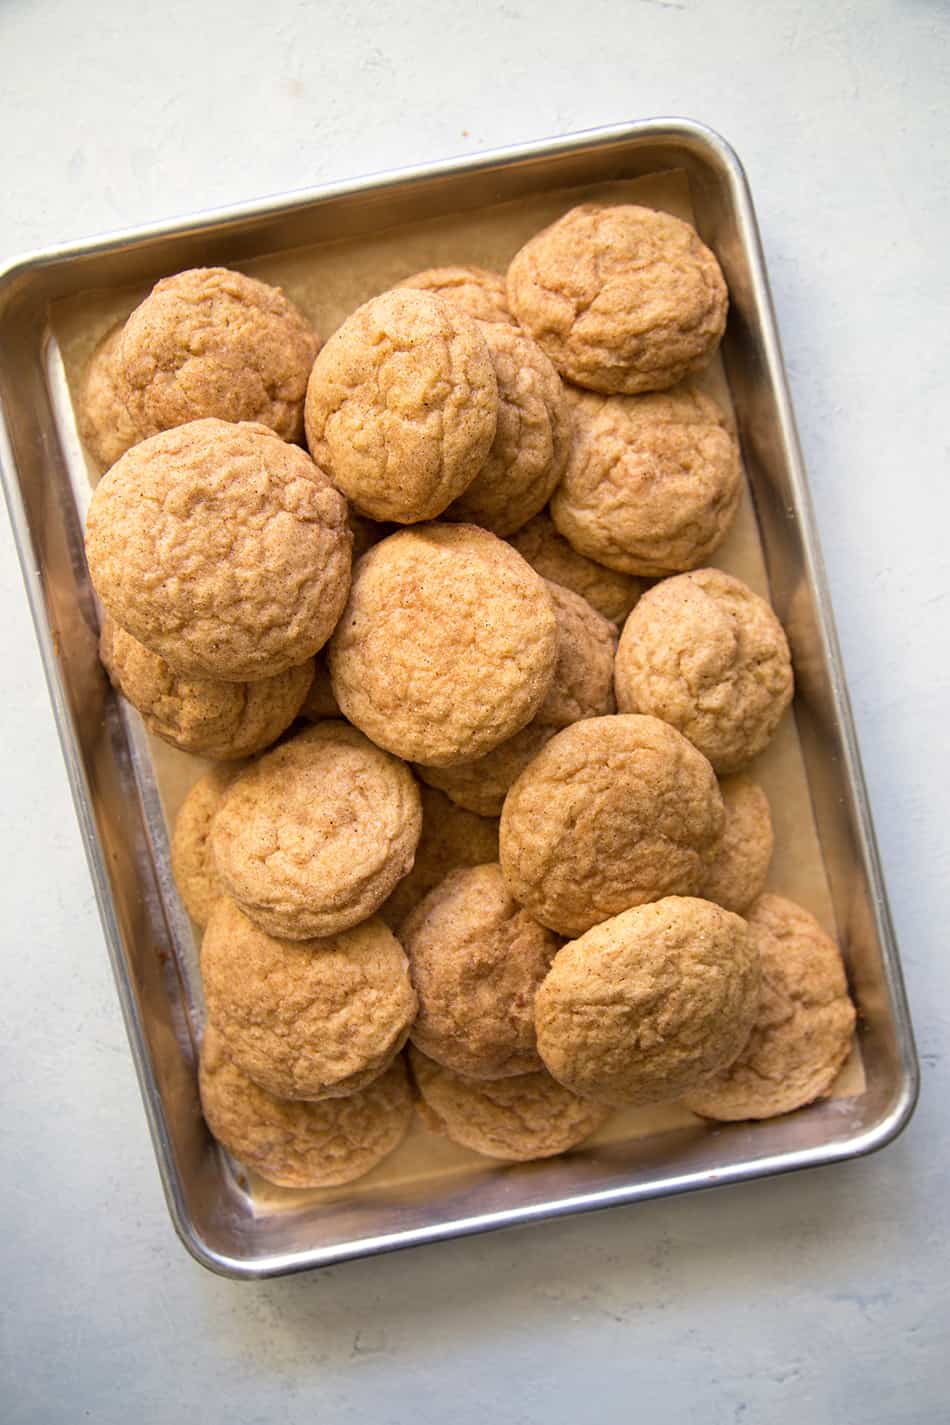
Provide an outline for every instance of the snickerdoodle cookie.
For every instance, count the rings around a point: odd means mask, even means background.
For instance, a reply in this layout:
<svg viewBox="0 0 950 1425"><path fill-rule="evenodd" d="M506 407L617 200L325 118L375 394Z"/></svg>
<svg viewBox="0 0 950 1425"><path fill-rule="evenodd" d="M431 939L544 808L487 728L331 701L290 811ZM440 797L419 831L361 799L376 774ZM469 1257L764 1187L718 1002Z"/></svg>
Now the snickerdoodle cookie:
<svg viewBox="0 0 950 1425"><path fill-rule="evenodd" d="M856 1018L839 949L808 911L780 896L764 895L753 905L747 917L750 931L759 948L762 982L758 1013L750 1037L733 1063L685 1095L686 1106L702 1116L722 1120L761 1119L792 1111L826 1095L849 1053Z"/></svg>
<svg viewBox="0 0 950 1425"><path fill-rule="evenodd" d="M636 396L581 396L573 402L575 437L564 477L551 500L551 516L558 529L580 553L620 572L658 578L703 564L722 541L734 521L743 485L738 445L722 412L711 398L685 384L667 392Z"/></svg>
<svg viewBox="0 0 950 1425"><path fill-rule="evenodd" d="M428 765L446 765L479 757L523 727L538 712L552 682L557 658L558 627L552 601L542 580L508 544L471 525L434 524L394 534L370 550L355 567L349 600L328 650L333 690L346 717L381 746L402 757Z"/></svg>
<svg viewBox="0 0 950 1425"><path fill-rule="evenodd" d="M277 1098L250 1079L228 1054L226 1043L212 1024L207 1026L202 1044L199 1081L203 1114L212 1134L230 1153L270 1182L286 1188L332 1187L346 1184L366 1174L394 1150L403 1139L412 1117L413 1103L405 1062L401 1057L367 1087L348 1096L317 1102L289 1101Z"/></svg>
<svg viewBox="0 0 950 1425"><path fill-rule="evenodd" d="M665 389L706 365L717 347L725 327L728 293L718 262L689 224L663 212L635 205L586 203L575 208L531 239L514 258L508 270L507 287L510 310L548 354L561 374L583 387L604 392L635 393Z"/></svg>
<svg viewBox="0 0 950 1425"><path fill-rule="evenodd" d="M414 274L397 283L397 288L412 288L426 291L480 321L514 323L507 302L505 277L500 273L476 266L453 265L427 269Z"/></svg>
<svg viewBox="0 0 950 1425"><path fill-rule="evenodd" d="M181 673L238 683L275 675L310 658L325 643L345 604L349 584L351 536L346 525L346 502L304 452L261 425L228 423L210 419L193 422L145 440L128 451L97 484L88 512L86 549L91 579L108 613L119 625Z"/></svg>
<svg viewBox="0 0 950 1425"><path fill-rule="evenodd" d="M622 623L640 596L642 585L638 579L607 568L577 552L557 530L547 511L543 511L509 538L509 542L535 570L547 579L570 589L584 598L605 617L616 623Z"/></svg>
<svg viewBox="0 0 950 1425"><path fill-rule="evenodd" d="M333 692L324 649L316 657L313 662L314 670L313 680L300 708L300 716L312 722L341 717L340 710Z"/></svg>
<svg viewBox="0 0 950 1425"><path fill-rule="evenodd" d="M100 638L100 656L113 684L139 712L150 731L184 751L218 760L240 759L267 748L287 729L301 710L313 679L313 660L252 683L226 682L177 674L161 656L152 652L106 617Z"/></svg>
<svg viewBox="0 0 950 1425"><path fill-rule="evenodd" d="M460 807L484 817L499 817L509 788L541 749L559 731L556 726L541 723L536 719L483 756L472 761L445 767L415 765L418 776L432 787L440 789Z"/></svg>
<svg viewBox="0 0 950 1425"><path fill-rule="evenodd" d="M380 915L393 930L397 931L408 914L449 872L463 867L480 865L498 860L498 821L485 816L477 815L456 804L435 787L424 786L420 788L423 814L422 831L412 868L398 883L379 911Z"/></svg>
<svg viewBox="0 0 950 1425"><path fill-rule="evenodd" d="M224 896L214 904L201 947L201 968L209 1021L215 1024L232 1058L258 1085L282 1099L318 1099L344 1096L363 1088L384 1071L405 1043L417 1007L404 952L383 922L375 917L332 937L296 942L274 938L255 926Z"/></svg>
<svg viewBox="0 0 950 1425"><path fill-rule="evenodd" d="M562 586L546 581L558 621L559 643L558 658L550 690L532 722L483 757L467 763L438 768L418 767L419 777L446 792L458 804L482 815L499 815L508 789L544 744L549 741L557 729L586 717L602 716L615 711L612 683L617 634L615 625L601 615L580 596Z"/></svg>
<svg viewBox="0 0 950 1425"><path fill-rule="evenodd" d="M96 457L109 464L134 444L159 432L206 417L261 423L289 442L302 438L304 395L319 342L309 325L280 289L225 268L198 268L160 280L119 330L109 336L92 358L83 389L81 429Z"/></svg>
<svg viewBox="0 0 950 1425"><path fill-rule="evenodd" d="M487 458L468 487L445 512L448 519L469 521L502 536L512 533L541 510L562 478L571 448L572 416L558 373L546 355L528 335L512 324L484 323L479 325L492 357L498 388L498 411L495 437Z"/></svg>
<svg viewBox="0 0 950 1425"><path fill-rule="evenodd" d="M788 644L783 630L770 605L738 579L716 568L705 568L667 579L646 592L626 622L617 652L615 670L617 701L621 711L651 714L672 724L706 755L719 775L737 771L765 748L793 695L793 677Z"/></svg>
<svg viewBox="0 0 950 1425"><path fill-rule="evenodd" d="M709 867L702 889L703 897L741 915L761 892L767 879L774 843L774 837L768 800L761 785L742 775L724 779L720 785L725 811L724 833L720 849Z"/></svg>
<svg viewBox="0 0 950 1425"><path fill-rule="evenodd" d="M406 288L385 293L360 306L331 337L314 364L306 399L307 442L314 458L362 513L375 519L412 523L436 517L470 484L487 458L495 434L498 394L491 353L476 321L427 292Z"/></svg>
<svg viewBox="0 0 950 1425"><path fill-rule="evenodd" d="M338 933L373 914L411 867L423 820L418 786L406 765L374 745L360 731L337 719L316 724L254 762L234 781L215 819L212 835L213 864L227 893L253 922L273 935L299 940Z"/></svg>
<svg viewBox="0 0 950 1425"><path fill-rule="evenodd" d="M542 1067L535 1046L534 997L559 947L558 937L535 921L509 894L498 863L454 870L426 896L401 926L400 939L409 958L411 978L419 1000L419 1010L411 1032L411 1041L431 1059L473 1079L494 1079L537 1071Z"/></svg>
<svg viewBox="0 0 950 1425"><path fill-rule="evenodd" d="M678 731L653 717L618 716L585 719L558 733L537 755L513 785L505 801L500 824L500 860L510 892L540 921L562 934L577 935L628 908L672 894L687 895L698 893L721 840L724 818L722 799L710 763Z"/></svg>
<svg viewBox="0 0 950 1425"><path fill-rule="evenodd" d="M492 1081L468 1079L434 1062L411 1046L409 1054L412 1073L421 1096L420 1113L428 1128L482 1155L509 1161L528 1161L555 1156L570 1150L600 1128L610 1115L610 1109L580 1099L543 1071Z"/></svg>
<svg viewBox="0 0 950 1425"><path fill-rule="evenodd" d="M209 841L212 822L239 768L230 766L213 769L197 780L183 801L176 817L171 843L171 862L174 879L182 902L191 919L200 926L205 927L214 904L224 893L213 866Z"/></svg>
<svg viewBox="0 0 950 1425"><path fill-rule="evenodd" d="M557 1080L582 1097L616 1105L643 1105L670 1099L686 1093L737 1058L753 1027L759 999L759 957L755 940L743 919L703 899L674 896L630 909L598 925L560 950L536 998L537 1045L544 1063Z"/></svg>

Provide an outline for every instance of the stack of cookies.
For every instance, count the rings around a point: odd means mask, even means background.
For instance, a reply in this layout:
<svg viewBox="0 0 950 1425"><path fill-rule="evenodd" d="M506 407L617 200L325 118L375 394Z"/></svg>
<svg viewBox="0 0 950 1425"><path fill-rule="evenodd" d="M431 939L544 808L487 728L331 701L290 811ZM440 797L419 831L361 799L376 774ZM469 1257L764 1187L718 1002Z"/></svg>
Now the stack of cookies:
<svg viewBox="0 0 950 1425"><path fill-rule="evenodd" d="M100 654L112 680L158 737L218 764L192 786L173 831L173 868L184 905L203 933L201 963L208 1017L199 1067L202 1104L211 1132L243 1162L279 1186L338 1186L366 1173L400 1143L416 1105L428 1126L493 1159L524 1160L566 1152L600 1127L615 1107L679 1100L707 1118L744 1119L788 1112L827 1092L848 1052L854 1019L839 951L806 910L764 890L773 844L768 799L745 769L770 741L794 692L787 639L771 608L738 579L707 563L731 527L743 489L739 448L728 416L691 380L713 357L725 326L728 293L716 259L687 223L644 207L583 204L528 241L503 275L465 266L420 272L358 308L323 345L281 291L232 271L202 268L165 279L98 348L85 375L80 428L105 473L91 501L86 541L90 574L104 611Z"/></svg>

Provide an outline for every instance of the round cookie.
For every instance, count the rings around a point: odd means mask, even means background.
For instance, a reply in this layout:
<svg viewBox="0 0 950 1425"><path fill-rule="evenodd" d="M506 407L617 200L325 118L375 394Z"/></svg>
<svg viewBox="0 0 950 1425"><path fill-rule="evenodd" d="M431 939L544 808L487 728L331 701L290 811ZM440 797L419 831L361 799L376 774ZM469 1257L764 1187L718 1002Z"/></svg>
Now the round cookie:
<svg viewBox="0 0 950 1425"><path fill-rule="evenodd" d="M234 782L215 819L211 840L215 869L226 892L253 922L272 935L298 940L338 933L372 915L411 867L422 826L421 800L409 768L371 743L361 732L341 721L326 721L307 729L256 761Z"/></svg>
<svg viewBox="0 0 950 1425"><path fill-rule="evenodd" d="M308 387L305 416L308 445L314 457L362 513L374 519L413 523L436 517L470 484L487 458L495 433L498 393L491 355L478 325L464 313L426 292L407 289L389 291L359 307L331 337L315 362Z"/></svg>
<svg viewBox="0 0 950 1425"><path fill-rule="evenodd" d="M615 685L619 710L651 714L672 724L705 754L720 776L738 771L766 747L793 695L793 677L788 644L783 630L770 605L738 579L716 568L706 568L665 580L645 593L625 624L615 661Z"/></svg>
<svg viewBox="0 0 950 1425"><path fill-rule="evenodd" d="M127 320L116 348L117 389L143 438L206 417L263 424L287 441L299 441L303 433L303 405L307 382L320 342L304 318L279 289L226 268L195 268L161 280Z"/></svg>
<svg viewBox="0 0 950 1425"><path fill-rule="evenodd" d="M345 1097L317 1102L288 1101L277 1098L252 1081L229 1056L224 1040L211 1023L205 1030L200 1061L199 1082L203 1114L213 1136L234 1156L274 1185L291 1188L338 1187L365 1175L395 1149L403 1139L412 1117L413 1103L405 1062L400 1057L365 1089Z"/></svg>
<svg viewBox="0 0 950 1425"><path fill-rule="evenodd" d="M725 1121L766 1118L792 1111L826 1095L849 1054L856 1018L839 949L805 909L777 895L764 895L754 904L748 916L749 929L759 948L762 980L758 1014L748 1041L734 1062L684 1096L685 1105L702 1116Z"/></svg>
<svg viewBox="0 0 950 1425"><path fill-rule="evenodd" d="M106 618L101 631L100 657L114 686L139 712L150 731L183 751L217 760L241 759L269 747L289 726L301 710L313 680L313 660L256 682L240 683L194 678L177 674L167 662Z"/></svg>
<svg viewBox="0 0 950 1425"><path fill-rule="evenodd" d="M351 536L346 526L346 502L304 452L284 442L264 426L209 420L196 421L145 440L128 451L98 483L88 511L86 549L91 580L113 620L181 674L237 682L263 679L306 661L326 642L345 604L349 585Z"/></svg>
<svg viewBox="0 0 950 1425"><path fill-rule="evenodd" d="M506 281L502 274L476 266L459 265L426 269L402 280L396 285L398 289L411 288L426 291L476 320L494 323L514 323L507 304Z"/></svg>
<svg viewBox="0 0 950 1425"><path fill-rule="evenodd" d="M723 540L734 520L743 488L738 445L721 411L709 397L685 384L667 392L637 396L582 396L574 401L575 438L565 474L551 501L551 517L563 536L582 554L622 573L660 578L704 563Z"/></svg>
<svg viewBox="0 0 950 1425"><path fill-rule="evenodd" d="M421 786L422 831L412 868L397 885L378 913L393 930L397 931L409 913L449 872L463 867L480 865L498 860L498 821L462 809L435 787Z"/></svg>
<svg viewBox="0 0 950 1425"><path fill-rule="evenodd" d="M510 892L537 920L564 935L577 935L631 907L669 895L697 894L720 844L724 819L722 799L709 762L676 730L653 717L617 716L582 720L556 734L512 785L504 804L500 827L500 860Z"/></svg>
<svg viewBox="0 0 950 1425"><path fill-rule="evenodd" d="M536 998L537 1047L550 1074L578 1095L604 1104L637 1106L666 1101L688 1092L737 1057L753 1029L759 998L759 956L755 941L743 919L703 899L673 896L626 911L598 925L560 950Z"/></svg>
<svg viewBox="0 0 950 1425"><path fill-rule="evenodd" d="M321 651L314 660L314 673L313 680L299 711L300 716L312 722L342 717L332 689L325 651Z"/></svg>
<svg viewBox="0 0 950 1425"><path fill-rule="evenodd" d="M95 348L83 374L78 405L78 423L82 440L101 467L107 468L116 462L126 450L143 438L118 390L118 378L114 363L124 324L120 322L110 330Z"/></svg>
<svg viewBox="0 0 950 1425"><path fill-rule="evenodd" d="M273 938L255 926L224 896L213 907L201 948L201 968L208 1018L220 1032L230 1056L253 1081L279 1098L312 1100L341 1097L362 1089L382 1074L405 1043L417 1006L403 950L384 924L375 917L333 937L296 942Z"/></svg>
<svg viewBox="0 0 950 1425"><path fill-rule="evenodd" d="M410 973L420 1006L411 1033L411 1042L433 1060L471 1079L496 1079L538 1071L542 1067L535 1046L534 997L559 947L558 938L531 918L509 895L498 863L454 870L424 898L403 924L399 935L410 962Z"/></svg>
<svg viewBox="0 0 950 1425"><path fill-rule="evenodd" d="M181 804L175 821L171 844L171 866L177 889L187 913L198 926L205 927L214 903L224 894L212 863L209 840L212 822L239 768L235 767L213 768L196 781Z"/></svg>
<svg viewBox="0 0 950 1425"><path fill-rule="evenodd" d="M666 389L706 365L718 346L725 326L729 296L718 262L690 225L664 212L634 205L583 203L530 240L513 259L507 274L508 301L516 318L542 346L562 375L584 388L629 394Z"/></svg>
<svg viewBox="0 0 950 1425"><path fill-rule="evenodd" d="M535 718L529 724L482 757L469 762L443 767L415 765L416 772L423 781L445 793L457 806L482 817L500 817L507 791L541 749L558 731L557 727L541 723Z"/></svg>
<svg viewBox="0 0 950 1425"><path fill-rule="evenodd" d="M569 1151L599 1129L611 1114L608 1108L579 1099L543 1071L494 1081L469 1080L436 1063L411 1046L409 1055L412 1072L421 1097L420 1112L428 1128L475 1152L505 1161L528 1161L550 1157Z"/></svg>
<svg viewBox="0 0 950 1425"><path fill-rule="evenodd" d="M509 538L509 542L538 573L580 595L605 617L616 623L622 623L639 598L642 587L639 580L600 565L576 551L556 529L547 511L537 515Z"/></svg>
<svg viewBox="0 0 950 1425"><path fill-rule="evenodd" d="M767 878L774 845L774 838L769 803L764 791L759 784L744 776L723 779L720 785L725 811L724 833L719 851L709 867L702 889L703 897L741 915L763 890Z"/></svg>
<svg viewBox="0 0 950 1425"><path fill-rule="evenodd" d="M483 323L479 326L491 353L498 389L497 429L489 454L472 482L447 510L445 518L472 522L505 537L542 510L564 473L571 447L572 417L558 373L540 348L527 334L511 324Z"/></svg>
<svg viewBox="0 0 950 1425"><path fill-rule="evenodd" d="M515 733L535 716L551 685L557 658L558 626L552 602L542 581L508 544L474 526L437 524L399 532L372 548L356 565L349 600L328 651L333 690L346 717L382 747L408 760L438 767L477 758Z"/></svg>

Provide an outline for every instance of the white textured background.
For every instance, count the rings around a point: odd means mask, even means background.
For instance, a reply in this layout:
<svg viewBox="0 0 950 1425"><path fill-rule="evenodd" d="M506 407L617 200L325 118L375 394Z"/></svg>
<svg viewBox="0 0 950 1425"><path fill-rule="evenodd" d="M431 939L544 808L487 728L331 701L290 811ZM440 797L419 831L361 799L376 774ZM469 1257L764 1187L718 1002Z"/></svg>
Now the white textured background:
<svg viewBox="0 0 950 1425"><path fill-rule="evenodd" d="M12 1425L52 1422L350 1422L495 1425L655 1422L934 1422L947 1419L950 980L945 911L948 876L948 488L950 16L941 0L705 0L516 0L299 3L0 0L0 258L40 245L366 171L648 115L687 114L720 129L744 159L757 203L923 1062L922 1104L907 1134L880 1156L848 1166L442 1246L263 1285L215 1280L184 1255L166 1217L9 534L0 531L2 843L0 1054L2 1236L0 1418Z"/></svg>

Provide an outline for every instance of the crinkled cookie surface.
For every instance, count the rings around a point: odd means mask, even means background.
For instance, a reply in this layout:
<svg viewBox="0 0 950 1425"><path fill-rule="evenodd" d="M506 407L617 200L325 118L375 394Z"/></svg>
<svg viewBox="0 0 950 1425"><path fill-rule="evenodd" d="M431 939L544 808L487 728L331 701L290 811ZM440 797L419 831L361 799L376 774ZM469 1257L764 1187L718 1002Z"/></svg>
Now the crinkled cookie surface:
<svg viewBox="0 0 950 1425"><path fill-rule="evenodd" d="M508 301L514 315L544 349L562 375L580 386L603 392L635 393L665 389L704 366L715 352L725 327L728 293L717 260L689 224L663 212L630 204L606 205L587 203L576 207L528 241L511 262L507 279Z"/></svg>
<svg viewBox="0 0 950 1425"><path fill-rule="evenodd" d="M397 288L412 288L426 291L464 312L474 319L485 322L514 322L507 305L506 282L503 274L476 266L451 265L422 270L397 283Z"/></svg>
<svg viewBox="0 0 950 1425"><path fill-rule="evenodd" d="M745 776L739 775L722 780L720 785L725 811L725 825L721 846L708 871L702 890L703 897L741 915L762 892L768 875L774 844L774 837L768 800L762 786Z"/></svg>
<svg viewBox="0 0 950 1425"><path fill-rule="evenodd" d="M492 358L478 324L463 312L424 292L408 288L389 291L359 307L330 338L314 364L306 400L306 439L315 459L364 516L408 524L435 518L470 484L486 460L495 435L498 393Z"/></svg>
<svg viewBox="0 0 950 1425"><path fill-rule="evenodd" d="M171 860L173 876L181 899L191 919L203 928L209 919L213 905L224 893L213 866L210 849L210 833L213 820L231 783L240 769L235 766L223 766L210 771L196 781L183 801L176 817L171 844Z"/></svg>
<svg viewBox="0 0 950 1425"><path fill-rule="evenodd" d="M598 925L560 951L536 998L537 1045L551 1075L582 1097L613 1105L641 1105L668 1100L688 1091L736 1058L751 1033L759 1002L759 961L757 944L743 919L703 899L674 896L628 910Z"/></svg>
<svg viewBox="0 0 950 1425"><path fill-rule="evenodd" d="M618 716L582 720L557 734L539 753L514 783L505 801L500 824L500 860L511 893L540 921L564 935L577 935L625 909L672 894L696 895L720 843L724 820L722 799L710 764L677 730L652 717Z"/></svg>
<svg viewBox="0 0 950 1425"><path fill-rule="evenodd" d="M308 456L261 425L234 424L209 419L190 423L140 442L118 461L96 486L87 518L86 549L92 583L113 620L180 673L241 683L271 676L308 660L327 640L345 603L349 585L351 536L346 524L346 503Z"/></svg>
<svg viewBox="0 0 950 1425"><path fill-rule="evenodd" d="M328 650L333 691L345 716L379 745L404 758L428 765L443 766L480 757L524 726L536 714L552 682L557 656L558 622L544 583L507 544L475 526L436 524L397 533L371 549L356 565L349 600Z"/></svg>
<svg viewBox="0 0 950 1425"><path fill-rule="evenodd" d="M378 913L396 933L408 914L449 872L465 866L479 865L498 860L498 820L471 812L456 804L435 787L425 785L420 788L423 814L422 832L411 871L399 881Z"/></svg>
<svg viewBox="0 0 950 1425"><path fill-rule="evenodd" d="M225 1042L213 1025L207 1025L202 1046L199 1080L203 1113L211 1132L229 1152L275 1185L293 1188L327 1187L347 1184L366 1174L399 1145L412 1119L413 1103L404 1059L399 1058L367 1088L342 1098L313 1102L280 1100L250 1079L228 1054Z"/></svg>
<svg viewBox="0 0 950 1425"><path fill-rule="evenodd" d="M620 639L615 666L616 700L621 711L648 713L669 722L701 749L721 776L738 771L766 747L793 695L793 674L786 635L769 604L738 579L716 568L705 568L664 580L646 593L628 619Z"/></svg>

